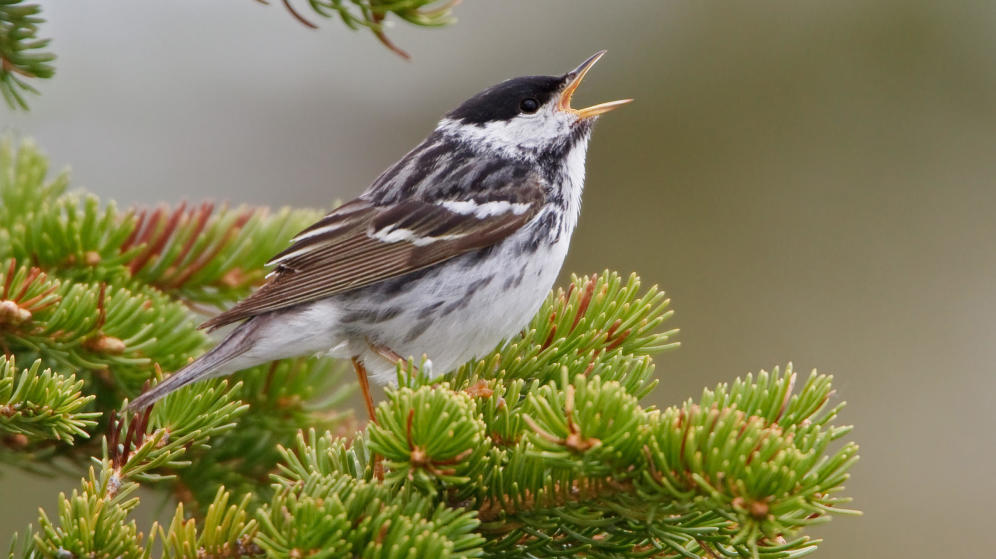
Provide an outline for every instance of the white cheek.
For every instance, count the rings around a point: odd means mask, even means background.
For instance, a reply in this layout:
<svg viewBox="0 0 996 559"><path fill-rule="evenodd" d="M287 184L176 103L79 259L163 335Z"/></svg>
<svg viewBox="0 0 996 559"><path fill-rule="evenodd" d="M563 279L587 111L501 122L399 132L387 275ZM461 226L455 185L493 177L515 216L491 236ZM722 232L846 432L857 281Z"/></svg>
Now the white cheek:
<svg viewBox="0 0 996 559"><path fill-rule="evenodd" d="M509 121L489 122L483 126L465 125L447 118L440 122L437 129L452 132L469 141L514 156L523 150L528 150L544 145L566 134L570 128L571 118L569 114L550 108L546 108L534 115L521 115Z"/></svg>

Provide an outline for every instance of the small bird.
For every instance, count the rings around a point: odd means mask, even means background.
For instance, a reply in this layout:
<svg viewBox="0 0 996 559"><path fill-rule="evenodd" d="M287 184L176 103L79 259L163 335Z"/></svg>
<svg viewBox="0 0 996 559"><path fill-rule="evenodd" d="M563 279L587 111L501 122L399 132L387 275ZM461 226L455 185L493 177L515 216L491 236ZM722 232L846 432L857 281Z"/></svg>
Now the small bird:
<svg viewBox="0 0 996 559"><path fill-rule="evenodd" d="M425 140L384 172L357 198L344 204L295 236L289 247L267 263L274 267L266 282L250 296L201 325L209 329L239 323L217 346L136 398L128 408L141 409L191 382L225 375L272 360L316 353L351 359L358 376L370 418L375 419L367 375L384 384L394 379L397 364L407 356L427 356L432 375L446 372L493 349L501 341L520 331L538 310L558 276L579 216L587 147L596 117L631 101L627 98L574 110L570 98L593 65L606 53L601 50L565 75L516 77L480 92L446 115Z"/></svg>

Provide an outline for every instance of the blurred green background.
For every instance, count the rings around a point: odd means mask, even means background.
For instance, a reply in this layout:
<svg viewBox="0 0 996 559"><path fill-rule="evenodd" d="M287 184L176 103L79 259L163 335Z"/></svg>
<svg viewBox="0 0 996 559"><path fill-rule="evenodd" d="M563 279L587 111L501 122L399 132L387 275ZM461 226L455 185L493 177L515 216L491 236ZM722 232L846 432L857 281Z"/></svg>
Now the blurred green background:
<svg viewBox="0 0 996 559"><path fill-rule="evenodd" d="M58 167L71 164L75 183L122 204L209 198L257 204L329 206L333 199L353 196L431 130L436 118L476 91L508 76L564 72L601 47L609 51L578 93L578 105L631 96L637 102L602 119L591 144L583 215L565 271L633 270L670 292L683 347L657 359L662 383L652 398L661 406L698 394L702 387L791 361L797 369L831 371L863 455L847 488L863 518L839 518L811 533L826 540L817 558L985 556L984 536L996 487L994 290L996 219L996 5L991 2L863 1L468 1L457 8L458 25L436 31L397 25L390 35L415 57L406 64L364 33L351 33L334 21L315 32L299 25L277 3L172 1L168 3L92 0L84 3L44 2L59 70L27 114L2 113L1 129L36 138ZM0 546L77 479L43 480L5 470L0 478Z"/></svg>

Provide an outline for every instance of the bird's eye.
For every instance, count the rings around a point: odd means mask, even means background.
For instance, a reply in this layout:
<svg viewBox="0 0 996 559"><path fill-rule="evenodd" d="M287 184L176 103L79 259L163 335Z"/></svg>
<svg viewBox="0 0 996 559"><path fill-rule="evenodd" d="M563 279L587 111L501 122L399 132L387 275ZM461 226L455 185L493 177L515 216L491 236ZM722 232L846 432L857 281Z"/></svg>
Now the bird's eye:
<svg viewBox="0 0 996 559"><path fill-rule="evenodd" d="M528 113L534 113L538 110L539 106L539 102L534 98L527 98L522 100L520 104L520 108L523 112Z"/></svg>

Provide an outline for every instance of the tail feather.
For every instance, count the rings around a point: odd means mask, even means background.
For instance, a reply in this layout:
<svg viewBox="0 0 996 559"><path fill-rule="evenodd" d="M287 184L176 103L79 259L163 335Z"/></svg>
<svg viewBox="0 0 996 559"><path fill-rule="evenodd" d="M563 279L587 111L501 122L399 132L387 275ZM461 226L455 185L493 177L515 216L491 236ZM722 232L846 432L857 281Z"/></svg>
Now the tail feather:
<svg viewBox="0 0 996 559"><path fill-rule="evenodd" d="M128 411L138 411L146 408L167 395L191 383L203 379L226 375L250 365L241 364L233 368L232 361L243 354L252 346L253 319L238 327L214 348L138 396L128 404Z"/></svg>

